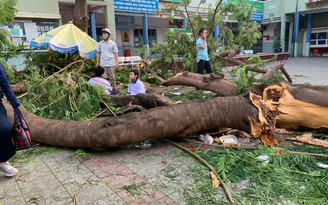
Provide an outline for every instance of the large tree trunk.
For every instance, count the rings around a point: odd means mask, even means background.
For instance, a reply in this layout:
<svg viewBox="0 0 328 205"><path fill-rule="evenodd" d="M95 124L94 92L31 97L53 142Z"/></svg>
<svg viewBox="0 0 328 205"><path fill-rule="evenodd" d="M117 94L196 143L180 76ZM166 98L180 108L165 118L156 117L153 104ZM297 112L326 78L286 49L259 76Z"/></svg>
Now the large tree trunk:
<svg viewBox="0 0 328 205"><path fill-rule="evenodd" d="M237 94L236 90L237 86L229 81L225 80L223 75L219 73L214 73L202 75L201 74L188 72L186 71L187 72L179 73L173 77L164 82L163 85L167 86L174 85L178 85L191 86L199 88L204 90L208 90L217 93L222 96L236 96Z"/></svg>
<svg viewBox="0 0 328 205"><path fill-rule="evenodd" d="M279 126L284 128L293 129L303 128L308 129L313 129L327 131L328 129L328 123L327 119L328 113L328 99L327 101L328 93L325 87L321 87L321 91L312 89L314 87L307 87L307 88L303 85L295 86L291 85L287 85L283 83L269 86L264 89L263 96L263 100L268 106L272 105L272 110L276 109L278 113L276 117L276 121Z"/></svg>
<svg viewBox="0 0 328 205"><path fill-rule="evenodd" d="M74 25L75 25L82 30L82 31L87 32L88 26L88 21L89 19L87 11L87 0L75 0L74 15L74 19L73 21Z"/></svg>
<svg viewBox="0 0 328 205"><path fill-rule="evenodd" d="M134 113L114 118L108 118L90 121L72 122L45 119L24 111L23 113L30 127L33 140L51 145L67 147L98 148L114 147L131 144L153 138L162 137L187 136L193 134L223 127L231 127L251 133L256 137L260 137L263 142L268 145L276 145L272 130L269 125L262 122L258 119L264 119L268 117L259 117L259 113L268 113L264 111L259 112L257 108L252 104L250 100L242 97L236 96L237 97L218 98L202 101L195 101L162 107L155 108L141 113ZM11 119L13 111L9 105L5 104ZM258 100L256 104L262 104ZM266 106L259 106L263 108Z"/></svg>

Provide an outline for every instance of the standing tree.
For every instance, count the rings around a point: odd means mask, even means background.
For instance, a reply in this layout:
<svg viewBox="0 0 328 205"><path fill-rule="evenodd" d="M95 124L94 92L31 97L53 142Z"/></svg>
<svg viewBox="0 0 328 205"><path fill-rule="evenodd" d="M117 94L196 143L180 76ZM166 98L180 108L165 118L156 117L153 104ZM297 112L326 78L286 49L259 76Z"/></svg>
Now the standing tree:
<svg viewBox="0 0 328 205"><path fill-rule="evenodd" d="M10 41L10 33L6 30L2 28L0 28L0 62L3 66L8 77L10 82L14 81L14 76L12 72L10 72L8 68L8 64L6 62L7 59L16 54L17 47ZM0 19L0 24L6 24L13 21L15 17L17 0L1 0L0 3L0 14L1 12ZM6 50L6 52L2 51Z"/></svg>
<svg viewBox="0 0 328 205"><path fill-rule="evenodd" d="M87 32L88 26L88 21L89 19L87 11L87 0L75 0L74 15L74 19L73 21L74 25L75 25L82 30L82 31Z"/></svg>

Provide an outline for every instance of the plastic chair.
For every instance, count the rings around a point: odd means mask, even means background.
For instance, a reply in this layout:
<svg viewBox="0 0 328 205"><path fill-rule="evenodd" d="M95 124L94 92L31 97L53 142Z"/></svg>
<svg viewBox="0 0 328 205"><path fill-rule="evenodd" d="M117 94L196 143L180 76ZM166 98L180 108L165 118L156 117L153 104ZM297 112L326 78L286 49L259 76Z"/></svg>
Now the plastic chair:
<svg viewBox="0 0 328 205"><path fill-rule="evenodd" d="M320 56L319 55L318 49L314 49L313 52L313 56L318 57L316 56Z"/></svg>

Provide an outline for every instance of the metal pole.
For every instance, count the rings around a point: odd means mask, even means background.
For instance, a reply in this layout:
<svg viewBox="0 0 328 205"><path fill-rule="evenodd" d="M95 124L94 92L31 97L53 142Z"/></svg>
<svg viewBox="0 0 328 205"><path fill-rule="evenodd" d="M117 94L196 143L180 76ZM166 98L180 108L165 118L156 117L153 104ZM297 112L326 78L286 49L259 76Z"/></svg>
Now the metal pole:
<svg viewBox="0 0 328 205"><path fill-rule="evenodd" d="M296 7L295 18L294 22L295 20L294 27L294 57L298 57L298 39L299 23L299 17L298 4L298 0L296 2Z"/></svg>
<svg viewBox="0 0 328 205"><path fill-rule="evenodd" d="M144 46L146 46L145 58L149 57L148 56L149 49L148 34L148 18L146 13L145 13L142 19L143 21L143 36Z"/></svg>
<svg viewBox="0 0 328 205"><path fill-rule="evenodd" d="M310 56L310 45L312 44L310 44L312 24L311 26L312 21L311 23L312 19L312 14L308 14L307 17L308 17L307 21L308 19L307 25L307 29L306 44L306 51L305 56L308 57Z"/></svg>
<svg viewBox="0 0 328 205"><path fill-rule="evenodd" d="M97 41L96 26L95 12L89 12L90 20L91 35L93 39Z"/></svg>

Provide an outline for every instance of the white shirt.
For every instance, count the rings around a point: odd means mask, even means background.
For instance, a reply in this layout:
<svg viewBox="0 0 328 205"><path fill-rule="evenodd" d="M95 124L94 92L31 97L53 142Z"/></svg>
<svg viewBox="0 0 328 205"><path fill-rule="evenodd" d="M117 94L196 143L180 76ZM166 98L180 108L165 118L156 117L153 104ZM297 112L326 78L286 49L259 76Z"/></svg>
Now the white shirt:
<svg viewBox="0 0 328 205"><path fill-rule="evenodd" d="M129 87L128 85L128 90L127 92L131 95L135 95L139 93L144 93L146 92L145 89L143 82L138 79L135 83L130 82Z"/></svg>
<svg viewBox="0 0 328 205"><path fill-rule="evenodd" d="M98 45L97 52L100 53L100 66L105 67L111 67L116 65L116 61L114 55L114 54L119 52L117 46L117 45L114 41L110 40L107 42L106 42L103 40L98 43Z"/></svg>
<svg viewBox="0 0 328 205"><path fill-rule="evenodd" d="M105 94L110 95L111 91L113 90L110 84L106 79L99 77L94 77L90 79L89 80L88 82L92 85L97 85L101 86L105 88Z"/></svg>

